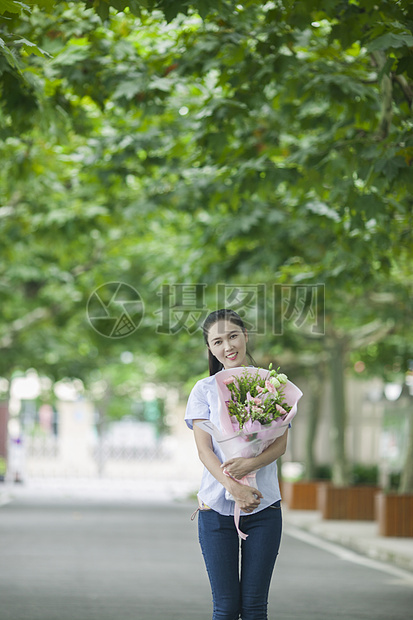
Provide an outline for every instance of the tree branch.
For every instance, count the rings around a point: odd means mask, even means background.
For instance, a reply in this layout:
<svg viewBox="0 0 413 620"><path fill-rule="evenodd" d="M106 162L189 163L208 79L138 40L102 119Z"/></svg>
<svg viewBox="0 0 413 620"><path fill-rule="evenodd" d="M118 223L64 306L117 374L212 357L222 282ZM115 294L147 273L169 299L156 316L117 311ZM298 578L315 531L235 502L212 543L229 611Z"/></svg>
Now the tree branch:
<svg viewBox="0 0 413 620"><path fill-rule="evenodd" d="M382 74L381 85L382 104L379 125L377 132L377 138L381 140L385 139L389 135L393 112L392 106L393 102L392 81L388 75ZM371 53L379 73L384 68L386 61L386 57L384 52L378 50Z"/></svg>
<svg viewBox="0 0 413 620"><path fill-rule="evenodd" d="M410 85L406 79L403 75L396 75L392 74L392 78L394 82L397 82L402 90L405 97L409 105L410 109L412 109L413 103L413 91Z"/></svg>

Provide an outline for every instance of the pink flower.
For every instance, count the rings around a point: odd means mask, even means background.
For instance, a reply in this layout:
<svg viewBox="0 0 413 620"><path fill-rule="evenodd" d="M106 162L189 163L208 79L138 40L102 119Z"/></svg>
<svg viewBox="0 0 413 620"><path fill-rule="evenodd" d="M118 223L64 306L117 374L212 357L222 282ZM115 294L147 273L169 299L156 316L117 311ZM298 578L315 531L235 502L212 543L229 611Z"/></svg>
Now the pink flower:
<svg viewBox="0 0 413 620"><path fill-rule="evenodd" d="M274 396L278 396L277 390L276 389L274 385L268 380L266 380L265 383L265 387L267 388L268 392L272 393Z"/></svg>
<svg viewBox="0 0 413 620"><path fill-rule="evenodd" d="M276 403L276 408L282 415L286 415L287 413L284 408L277 404Z"/></svg>
<svg viewBox="0 0 413 620"><path fill-rule="evenodd" d="M258 393L262 393L263 392L265 388L261 387L262 386L257 386L257 391Z"/></svg>
<svg viewBox="0 0 413 620"><path fill-rule="evenodd" d="M262 400L258 397L254 397L256 398L252 398L252 400L256 405L260 405L262 404Z"/></svg>
<svg viewBox="0 0 413 620"><path fill-rule="evenodd" d="M223 383L226 385L228 385L234 382L234 377L230 377L228 378L223 380Z"/></svg>

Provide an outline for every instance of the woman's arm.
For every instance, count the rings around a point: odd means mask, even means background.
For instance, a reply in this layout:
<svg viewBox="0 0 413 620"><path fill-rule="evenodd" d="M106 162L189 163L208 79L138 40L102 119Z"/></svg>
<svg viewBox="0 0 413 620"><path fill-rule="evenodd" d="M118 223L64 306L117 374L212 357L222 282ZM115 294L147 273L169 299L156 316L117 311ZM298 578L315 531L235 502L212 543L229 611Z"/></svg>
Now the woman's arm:
<svg viewBox="0 0 413 620"><path fill-rule="evenodd" d="M216 479L220 483L224 486L237 502L243 512L252 512L260 504L260 500L263 496L257 488L244 485L224 474L220 461L213 451L211 435L196 425L197 420L193 420L193 429L199 457L201 461L208 470Z"/></svg>
<svg viewBox="0 0 413 620"><path fill-rule="evenodd" d="M249 458L243 458L241 457L229 459L223 463L221 467L227 471L233 478L240 479L252 472L266 466L276 460L285 453L287 445L288 433L288 428L285 433L280 437L278 438L258 456Z"/></svg>

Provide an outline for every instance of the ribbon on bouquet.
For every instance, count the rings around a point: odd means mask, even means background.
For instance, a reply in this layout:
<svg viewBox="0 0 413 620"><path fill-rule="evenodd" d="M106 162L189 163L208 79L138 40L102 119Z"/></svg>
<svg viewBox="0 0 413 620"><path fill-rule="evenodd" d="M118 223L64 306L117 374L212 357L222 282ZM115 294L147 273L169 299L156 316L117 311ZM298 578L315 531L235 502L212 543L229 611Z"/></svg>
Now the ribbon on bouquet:
<svg viewBox="0 0 413 620"><path fill-rule="evenodd" d="M224 474L237 482L251 487L256 485L256 474L255 472L248 474L239 480L235 478L224 468L223 471ZM231 496L226 498L235 501L234 512L234 521L237 532L240 538L244 540L249 536L242 532L239 527L240 515L241 510L239 505L237 501ZM228 491L225 495L227 496Z"/></svg>

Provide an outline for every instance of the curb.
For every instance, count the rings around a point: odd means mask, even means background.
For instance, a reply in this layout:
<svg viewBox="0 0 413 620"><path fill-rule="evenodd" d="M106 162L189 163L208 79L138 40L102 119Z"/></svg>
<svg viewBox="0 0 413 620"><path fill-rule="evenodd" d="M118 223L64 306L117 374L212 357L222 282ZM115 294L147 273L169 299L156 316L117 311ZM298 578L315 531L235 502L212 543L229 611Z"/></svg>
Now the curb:
<svg viewBox="0 0 413 620"><path fill-rule="evenodd" d="M338 545L374 560L386 563L404 570L413 573L413 538L382 537L377 534L377 523L362 521L328 521L322 520L319 514L311 511L296 511L302 513L295 515L288 510L284 510L286 526L290 525L321 539Z"/></svg>

